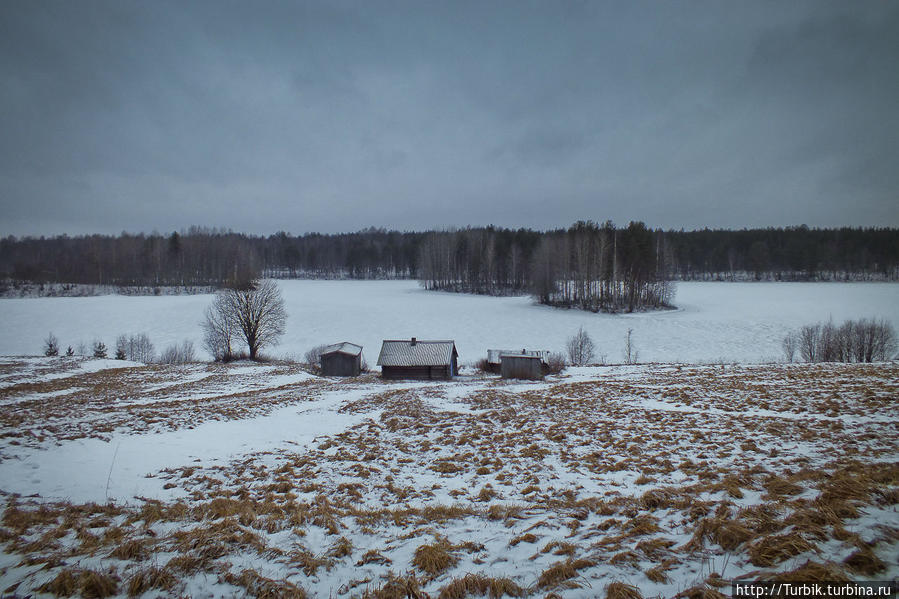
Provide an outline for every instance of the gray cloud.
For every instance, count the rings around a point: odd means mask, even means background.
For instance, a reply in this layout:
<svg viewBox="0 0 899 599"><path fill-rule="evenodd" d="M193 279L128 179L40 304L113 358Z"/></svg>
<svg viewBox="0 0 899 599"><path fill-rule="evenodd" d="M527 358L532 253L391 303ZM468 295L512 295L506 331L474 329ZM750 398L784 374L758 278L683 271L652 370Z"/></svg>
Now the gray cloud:
<svg viewBox="0 0 899 599"><path fill-rule="evenodd" d="M0 3L0 124L0 234L32 234L169 230L200 223L259 233L352 230L371 225L404 229L485 223L546 228L584 219L643 220L654 226L899 225L895 155L899 141L898 8L894 3L528 3L129 3L95 2Z"/></svg>

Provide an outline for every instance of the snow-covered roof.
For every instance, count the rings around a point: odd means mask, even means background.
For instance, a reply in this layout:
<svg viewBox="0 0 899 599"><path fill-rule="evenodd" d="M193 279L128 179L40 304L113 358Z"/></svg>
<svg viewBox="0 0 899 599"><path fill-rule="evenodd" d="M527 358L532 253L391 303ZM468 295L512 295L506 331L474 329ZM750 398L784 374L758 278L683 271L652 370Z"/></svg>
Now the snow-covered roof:
<svg viewBox="0 0 899 599"><path fill-rule="evenodd" d="M511 355L523 357L538 357L545 361L546 358L549 353L549 350L529 350L525 349L517 350L489 349L487 351L488 358L487 359L488 363L495 364L500 364L503 355Z"/></svg>
<svg viewBox="0 0 899 599"><path fill-rule="evenodd" d="M321 351L322 355L338 352L351 355L359 355L363 349L362 346L347 342L340 342L342 343L333 344L326 347Z"/></svg>
<svg viewBox="0 0 899 599"><path fill-rule="evenodd" d="M457 353L453 340L384 340L378 360L376 365L385 366L442 366L449 365L452 361L453 355Z"/></svg>

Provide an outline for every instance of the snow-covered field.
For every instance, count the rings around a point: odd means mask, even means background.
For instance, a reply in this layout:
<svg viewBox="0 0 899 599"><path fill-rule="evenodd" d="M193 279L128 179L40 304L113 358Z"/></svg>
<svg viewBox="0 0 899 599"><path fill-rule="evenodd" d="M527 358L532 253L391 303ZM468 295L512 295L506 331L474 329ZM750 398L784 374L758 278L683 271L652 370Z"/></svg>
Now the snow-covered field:
<svg viewBox="0 0 899 599"><path fill-rule="evenodd" d="M288 312L287 331L279 345L268 350L271 355L299 357L315 345L346 341L362 344L369 363L374 364L383 338L455 339L462 363L475 363L490 348L531 348L561 351L567 338L582 325L591 335L608 363L621 362L626 332L631 328L641 362L769 362L781 358L780 342L787 330L831 318L837 322L850 318L884 318L899 330L899 283L678 283L675 302L679 310L625 315L595 314L537 306L529 297L500 298L424 291L413 281L280 281ZM111 348L118 334L147 332L159 350L188 338L200 349L200 323L210 295L148 297L109 296L73 298L0 299L0 355L33 355L41 353L42 341L52 330L64 348L101 339Z"/></svg>
<svg viewBox="0 0 899 599"><path fill-rule="evenodd" d="M566 598L672 596L719 598L732 580L774 577L791 580L886 579L899 575L899 427L896 423L899 365L779 364L781 338L790 329L825 319L884 318L899 329L899 284L681 283L675 311L626 315L594 314L536 306L529 298L496 298L421 291L414 282L282 281L289 318L286 335L269 354L299 357L313 345L345 340L363 344L372 365L383 338L455 338L463 363L478 360L491 346L561 350L567 337L583 325L609 363L619 362L628 328L644 365L573 368L544 382L515 382L470 373L451 382L383 382L373 374L346 380L319 378L295 362L165 365L79 358L0 357L0 592L26 597L36 592L59 596L372 597L560 596ZM0 299L0 355L35 355L51 330L64 348L99 339L111 347L117 334L147 332L158 348L190 338L199 347L199 322L211 296Z"/></svg>
<svg viewBox="0 0 899 599"><path fill-rule="evenodd" d="M0 369L0 488L5 502L0 528L0 591L92 596L419 597L511 596L605 597L613 582L628 583L642 596L719 597L734 579L778 578L789 580L889 579L899 575L899 429L895 420L899 383L899 365L689 365L669 364L575 368L541 382L504 381L492 376L465 376L451 382L385 382L372 375L343 380L320 378L291 363L163 366L74 358L1 358Z"/></svg>

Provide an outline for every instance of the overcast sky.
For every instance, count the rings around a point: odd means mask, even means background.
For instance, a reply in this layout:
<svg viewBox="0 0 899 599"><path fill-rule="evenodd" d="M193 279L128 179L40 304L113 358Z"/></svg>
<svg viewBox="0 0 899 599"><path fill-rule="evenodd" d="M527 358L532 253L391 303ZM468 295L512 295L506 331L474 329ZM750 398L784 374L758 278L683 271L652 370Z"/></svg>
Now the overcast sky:
<svg viewBox="0 0 899 599"><path fill-rule="evenodd" d="M582 220L645 221L649 226L669 228L780 226L899 226L899 1L813 1L501 2L129 2L5 0L0 11L0 235L179 230L193 224L226 227L249 233L351 231L370 226L407 230L484 224L545 229Z"/></svg>

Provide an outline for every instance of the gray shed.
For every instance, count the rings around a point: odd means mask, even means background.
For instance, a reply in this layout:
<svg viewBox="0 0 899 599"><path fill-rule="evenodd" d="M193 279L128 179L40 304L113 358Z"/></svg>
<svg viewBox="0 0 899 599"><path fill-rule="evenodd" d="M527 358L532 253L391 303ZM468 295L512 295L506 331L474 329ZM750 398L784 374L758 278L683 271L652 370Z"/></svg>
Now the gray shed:
<svg viewBox="0 0 899 599"><path fill-rule="evenodd" d="M520 354L515 355L511 354L503 354L501 357L501 370L502 378L507 379L544 380L544 362L542 357L536 355Z"/></svg>
<svg viewBox="0 0 899 599"><path fill-rule="evenodd" d="M434 341L430 340L418 340L414 337L409 340L384 340L377 363L382 369L382 378L389 379L450 379L457 374L457 362L458 354L453 340Z"/></svg>
<svg viewBox="0 0 899 599"><path fill-rule="evenodd" d="M361 371L361 360L362 346L347 342L343 342L328 346L322 351L321 358L322 375L326 376L358 376Z"/></svg>
<svg viewBox="0 0 899 599"><path fill-rule="evenodd" d="M503 349L487 349L487 362L486 371L498 374L502 372L501 367L502 359L503 355L533 356L539 357L545 364L549 351L547 350L531 350L523 349L519 350Z"/></svg>

